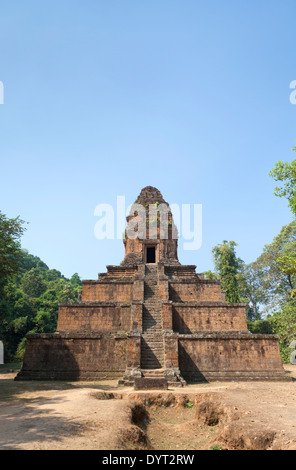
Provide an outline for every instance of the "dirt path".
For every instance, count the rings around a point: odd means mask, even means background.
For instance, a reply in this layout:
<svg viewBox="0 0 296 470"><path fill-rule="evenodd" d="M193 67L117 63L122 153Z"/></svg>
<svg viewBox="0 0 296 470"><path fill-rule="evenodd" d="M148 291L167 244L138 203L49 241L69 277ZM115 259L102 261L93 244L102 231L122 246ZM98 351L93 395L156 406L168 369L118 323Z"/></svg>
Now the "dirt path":
<svg viewBox="0 0 296 470"><path fill-rule="evenodd" d="M201 385L191 385L187 387L170 391L175 397L188 396L189 406L164 406L163 404L147 406L147 397L151 396L158 397L160 392L135 392L131 389L117 387L117 381L109 381L97 383L29 382L13 382L15 373L0 373L0 449L50 450L61 449L97 449L112 450L126 448L142 448L145 443L144 432L135 425L132 418L135 399L141 401L147 408L151 422L145 431L154 449L209 449L214 444L219 443L219 427L203 425L196 420L196 406L190 405L199 401L198 396L209 394L231 410L237 410L243 418L243 422L254 428L273 432L275 436L272 448L296 449L296 382L217 383ZM97 399L103 392L117 394L119 399ZM292 376L296 377L296 367L287 366ZM127 446L125 441L128 433L132 438ZM236 433L240 430L241 421L236 424Z"/></svg>
<svg viewBox="0 0 296 470"><path fill-rule="evenodd" d="M13 375L9 374L0 378L0 449L30 449L34 450L61 449L118 449L121 433L131 426L130 400L121 401L117 400L108 401L108 407L105 401L99 400L93 397L93 393L97 392L97 386L87 384L74 386L62 384L21 383L13 382ZM104 384L99 389L110 388L109 384Z"/></svg>

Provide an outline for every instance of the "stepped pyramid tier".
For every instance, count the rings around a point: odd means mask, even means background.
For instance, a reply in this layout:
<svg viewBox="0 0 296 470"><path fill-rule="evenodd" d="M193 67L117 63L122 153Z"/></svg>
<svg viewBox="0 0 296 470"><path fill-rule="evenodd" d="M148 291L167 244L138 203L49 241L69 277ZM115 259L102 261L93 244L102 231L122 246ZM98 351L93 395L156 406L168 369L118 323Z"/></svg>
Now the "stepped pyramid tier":
<svg viewBox="0 0 296 470"><path fill-rule="evenodd" d="M165 381L170 386L183 386L188 381L194 382L236 380L289 380L283 368L279 352L278 337L274 335L253 335L248 331L245 314L245 304L227 303L219 280L206 280L202 274L197 274L195 265L182 265L178 262L176 233L170 207L156 188L149 186L142 190L127 218L127 231L124 239L125 253L124 262L119 266L107 266L107 272L99 274L98 280L85 280L77 303L60 304L56 334L29 334L22 368L16 380L90 380L110 378L118 378L120 384L131 385L142 380L148 383ZM142 237L129 236L130 230L135 233L142 229ZM155 209L162 208L167 218L161 216ZM157 223L151 229L151 220ZM167 227L167 237L162 236Z"/></svg>

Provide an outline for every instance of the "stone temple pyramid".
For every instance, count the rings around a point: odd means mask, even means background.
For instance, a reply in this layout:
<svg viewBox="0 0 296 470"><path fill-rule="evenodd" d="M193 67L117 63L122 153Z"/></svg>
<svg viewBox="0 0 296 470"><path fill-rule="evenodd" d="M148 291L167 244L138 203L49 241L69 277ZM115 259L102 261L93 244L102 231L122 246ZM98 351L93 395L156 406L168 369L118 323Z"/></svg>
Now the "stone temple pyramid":
<svg viewBox="0 0 296 470"><path fill-rule="evenodd" d="M132 385L137 380L164 380L168 385L181 386L190 382L242 380L288 380L281 361L277 335L253 335L248 331L245 314L245 304L227 303L219 281L204 279L204 275L196 273L196 266L180 264L178 260L176 231L170 207L156 188L148 186L143 189L135 202L143 208L141 214L136 210L127 217L127 228L133 226L134 233L141 230L142 236L131 236L126 232L124 239L125 253L124 261L118 266L107 266L107 272L99 275L98 280L85 280L77 303L60 304L57 331L53 334L29 334L22 368L16 380L92 380L118 377L120 384ZM167 236L163 236L163 227L160 223L158 210L159 206L167 208ZM150 207L156 208L156 221L152 237L148 214Z"/></svg>

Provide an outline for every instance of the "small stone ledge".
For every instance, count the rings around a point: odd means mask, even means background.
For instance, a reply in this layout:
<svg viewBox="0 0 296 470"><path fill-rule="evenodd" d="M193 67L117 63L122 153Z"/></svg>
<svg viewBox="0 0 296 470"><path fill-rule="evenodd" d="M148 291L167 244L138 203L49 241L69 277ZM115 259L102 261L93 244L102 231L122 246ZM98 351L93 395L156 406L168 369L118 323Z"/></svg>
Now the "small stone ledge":
<svg viewBox="0 0 296 470"><path fill-rule="evenodd" d="M227 303L224 301L207 301L189 302L191 301L177 302L173 301L172 304L173 306L178 307L184 308L191 307L221 307L225 308L229 307L231 308L244 307L247 305L244 303Z"/></svg>
<svg viewBox="0 0 296 470"><path fill-rule="evenodd" d="M54 340L61 340L66 339L64 340L85 339L95 339L93 340L107 338L121 339L125 339L129 336L129 332L122 332L110 333L95 331L91 332L71 331L67 332L62 330L56 333L35 333L27 334L26 337L31 340L47 339Z"/></svg>
<svg viewBox="0 0 296 470"><path fill-rule="evenodd" d="M130 279L126 278L123 279L119 278L105 278L107 279L91 280L84 280L82 281L83 285L93 285L112 284L133 284L134 282L134 278Z"/></svg>
<svg viewBox="0 0 296 470"><path fill-rule="evenodd" d="M169 279L169 284L212 284L221 285L221 281L217 280L211 280L201 279L196 277L192 278L188 277L181 277L178 279Z"/></svg>
<svg viewBox="0 0 296 470"><path fill-rule="evenodd" d="M227 340L231 339L248 340L264 339L271 340L278 340L278 336L271 334L253 334L248 331L234 331L208 332L204 332L189 334L178 334L179 339L189 340L210 339Z"/></svg>
<svg viewBox="0 0 296 470"><path fill-rule="evenodd" d="M151 378L139 377L135 377L134 382L134 389L137 390L142 390L163 389L167 390L168 388L168 382L166 379L162 378Z"/></svg>
<svg viewBox="0 0 296 470"><path fill-rule="evenodd" d="M59 307L75 307L80 308L99 307L131 307L131 303L125 302L118 302L94 301L88 302L82 301L84 302L66 303L59 304ZM132 301L132 303L137 302L139 301Z"/></svg>

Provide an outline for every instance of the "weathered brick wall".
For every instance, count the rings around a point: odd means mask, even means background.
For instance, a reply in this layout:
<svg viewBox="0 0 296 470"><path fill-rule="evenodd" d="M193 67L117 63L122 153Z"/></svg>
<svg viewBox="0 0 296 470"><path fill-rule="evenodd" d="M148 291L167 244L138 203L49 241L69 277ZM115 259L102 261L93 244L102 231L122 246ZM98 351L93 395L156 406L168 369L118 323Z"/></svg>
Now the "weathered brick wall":
<svg viewBox="0 0 296 470"><path fill-rule="evenodd" d="M144 277L142 277L138 276L134 281L133 288L132 296L134 301L143 301L144 299Z"/></svg>
<svg viewBox="0 0 296 470"><path fill-rule="evenodd" d="M280 356L278 342L278 338L272 335L231 335L214 334L210 335L192 335L192 337L186 337L183 335L179 337L179 365L181 372L185 379L191 379L198 378L202 375L207 379L219 376L219 374L238 374L245 373L247 377L257 372L271 376L272 373L283 373L283 368Z"/></svg>
<svg viewBox="0 0 296 470"><path fill-rule="evenodd" d="M165 363L165 367L168 368L177 368L179 367L178 346L178 335L176 334L166 334L164 337L164 345Z"/></svg>
<svg viewBox="0 0 296 470"><path fill-rule="evenodd" d="M53 334L42 334L38 335L28 335L25 355L22 370L16 379L45 379L68 380L88 379L110 377L120 377L124 373L126 364L126 336L119 337L107 335L70 335L72 336Z"/></svg>
<svg viewBox="0 0 296 470"><path fill-rule="evenodd" d="M189 277L193 278L197 276L196 273L196 266L194 265L177 265L175 266L165 266L164 269L164 273L170 277L170 278L183 277Z"/></svg>
<svg viewBox="0 0 296 470"><path fill-rule="evenodd" d="M162 329L165 330L172 331L173 329L173 321L172 306L172 302L170 301L166 301L168 302L162 302L161 309L162 325Z"/></svg>
<svg viewBox="0 0 296 470"><path fill-rule="evenodd" d="M99 273L99 280L110 279L121 279L125 277L133 277L137 274L138 270L137 266L133 267L113 266L107 266L107 272L105 273Z"/></svg>
<svg viewBox="0 0 296 470"><path fill-rule="evenodd" d="M99 304L88 304L79 303L75 304L61 304L59 307L59 311L57 331L97 331L104 332L127 331L132 328L131 304L117 305L113 303Z"/></svg>
<svg viewBox="0 0 296 470"><path fill-rule="evenodd" d="M83 285L81 301L86 302L93 302L97 301L106 302L131 302L133 297L133 280L121 281L83 281Z"/></svg>
<svg viewBox="0 0 296 470"><path fill-rule="evenodd" d="M205 302L206 303L173 304L173 330L182 333L193 333L199 331L208 331L243 330L247 331L247 325L244 304L224 304Z"/></svg>
<svg viewBox="0 0 296 470"><path fill-rule="evenodd" d="M219 281L201 280L192 280L191 281L189 277L188 280L184 279L177 281L169 281L169 290L170 300L176 302L211 301L220 301L224 300L224 296L222 295L221 286Z"/></svg>
<svg viewBox="0 0 296 470"><path fill-rule="evenodd" d="M160 301L168 301L169 297L169 288L167 276L159 276L158 283L158 297Z"/></svg>

